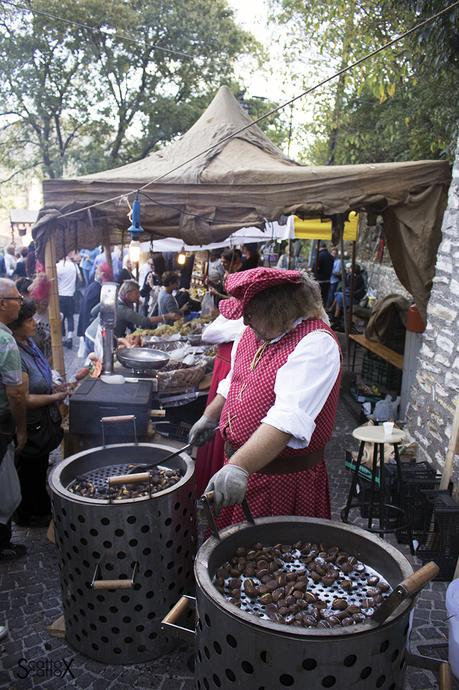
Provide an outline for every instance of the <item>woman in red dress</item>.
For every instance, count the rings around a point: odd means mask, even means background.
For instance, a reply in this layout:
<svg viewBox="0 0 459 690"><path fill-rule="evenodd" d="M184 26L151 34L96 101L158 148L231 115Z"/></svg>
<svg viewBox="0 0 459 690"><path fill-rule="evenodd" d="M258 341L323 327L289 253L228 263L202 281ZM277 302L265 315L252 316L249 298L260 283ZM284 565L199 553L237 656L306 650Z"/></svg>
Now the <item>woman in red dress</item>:
<svg viewBox="0 0 459 690"><path fill-rule="evenodd" d="M223 507L219 527L243 521L243 514L239 505L246 496L254 516L297 515L330 518L328 479L324 458L324 448L333 430L339 393L341 370L341 354L335 335L327 324L317 283L299 272L265 268L257 268L229 276L225 287L231 298L220 303L219 309L228 320L242 318L247 327L233 350L231 368L227 377L219 384L216 395L190 433L190 438L197 445L205 444L211 431L218 423L225 447L225 464L211 479L206 490L213 491L217 513Z"/></svg>

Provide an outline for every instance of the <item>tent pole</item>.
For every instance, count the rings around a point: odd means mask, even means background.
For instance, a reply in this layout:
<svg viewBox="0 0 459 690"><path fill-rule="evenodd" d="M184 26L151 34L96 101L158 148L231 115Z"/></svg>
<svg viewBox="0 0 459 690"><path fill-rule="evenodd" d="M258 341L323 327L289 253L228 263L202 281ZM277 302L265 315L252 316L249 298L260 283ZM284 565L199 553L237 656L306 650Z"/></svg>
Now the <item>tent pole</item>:
<svg viewBox="0 0 459 690"><path fill-rule="evenodd" d="M341 273L342 285L343 307L343 320L345 333L346 365L348 371L350 367L350 358L349 335L349 328L346 314L345 283L346 275L344 257L344 216L340 214L334 217L334 219L338 226L340 242Z"/></svg>
<svg viewBox="0 0 459 690"><path fill-rule="evenodd" d="M355 278L354 271L355 273L356 253L356 241L352 241L352 245L351 274L350 295L349 318L348 323L348 327L349 333L351 332L353 313L353 303L355 284Z"/></svg>
<svg viewBox="0 0 459 690"><path fill-rule="evenodd" d="M49 308L48 306L51 339L52 359L53 366L65 379L65 368L60 314L58 293L57 280L55 243L55 234L53 230L49 236L45 248L45 271L50 283Z"/></svg>
<svg viewBox="0 0 459 690"><path fill-rule="evenodd" d="M111 249L110 240L108 232L104 228L103 235L103 243L105 254L105 255L106 262L109 266L113 277L113 266L112 262Z"/></svg>

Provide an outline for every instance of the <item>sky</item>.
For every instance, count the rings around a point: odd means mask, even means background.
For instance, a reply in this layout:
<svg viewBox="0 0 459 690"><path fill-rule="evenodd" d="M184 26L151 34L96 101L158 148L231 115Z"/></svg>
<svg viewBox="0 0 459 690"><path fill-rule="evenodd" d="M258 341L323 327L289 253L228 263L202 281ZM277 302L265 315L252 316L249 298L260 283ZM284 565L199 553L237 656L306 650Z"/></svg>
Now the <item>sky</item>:
<svg viewBox="0 0 459 690"><path fill-rule="evenodd" d="M287 101L301 92L316 81L316 77L311 78L312 68L307 67L319 56L310 46L309 54L302 53L298 60L294 59L296 48L294 38L289 39L287 28L277 28L268 22L268 3L264 0L228 0L228 4L234 9L237 21L242 27L251 32L265 48L268 58L264 69L257 69L253 74L253 62L240 60L235 73L245 85L249 96L264 96L280 104ZM306 97L293 106L292 118L293 128L290 154L293 158L298 155L311 140L308 134L308 127L313 117L314 99ZM291 65L286 64L285 51L290 51ZM287 109L285 117L290 119L290 108Z"/></svg>

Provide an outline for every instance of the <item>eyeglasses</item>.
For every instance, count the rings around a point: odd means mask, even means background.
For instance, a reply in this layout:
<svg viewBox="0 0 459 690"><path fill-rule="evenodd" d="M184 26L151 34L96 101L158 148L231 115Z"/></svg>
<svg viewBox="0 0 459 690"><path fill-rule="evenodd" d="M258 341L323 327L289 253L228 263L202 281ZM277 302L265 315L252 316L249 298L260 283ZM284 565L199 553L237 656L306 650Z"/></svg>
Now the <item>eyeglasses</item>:
<svg viewBox="0 0 459 690"><path fill-rule="evenodd" d="M25 303L24 302L24 297L22 296L18 296L16 297L6 297L0 298L0 300L12 300L17 301L21 304Z"/></svg>

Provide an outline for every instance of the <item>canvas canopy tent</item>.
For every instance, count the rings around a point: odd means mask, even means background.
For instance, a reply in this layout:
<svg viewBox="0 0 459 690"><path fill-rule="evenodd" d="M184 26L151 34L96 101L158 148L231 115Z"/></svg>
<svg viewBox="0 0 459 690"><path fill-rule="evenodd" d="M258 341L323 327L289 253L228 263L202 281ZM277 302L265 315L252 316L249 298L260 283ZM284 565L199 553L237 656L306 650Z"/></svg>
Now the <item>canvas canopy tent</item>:
<svg viewBox="0 0 459 690"><path fill-rule="evenodd" d="M57 259L78 246L92 247L109 239L113 243L121 242L128 226L129 198L132 202L135 190L143 188L141 222L144 231L141 240L175 236L190 245L205 245L223 240L236 230L248 226L263 227L265 219L276 220L293 213L303 218L332 217L355 209L382 213L391 258L400 281L414 297L420 310L424 315L433 276L450 172L447 162L430 161L322 167L301 166L283 155L256 125L227 139L252 121L226 87L221 87L214 99L196 123L178 140L142 160L115 169L71 179L46 180L43 185L45 205L33 232L40 255L49 236L54 231ZM88 210L86 206L100 204Z"/></svg>

